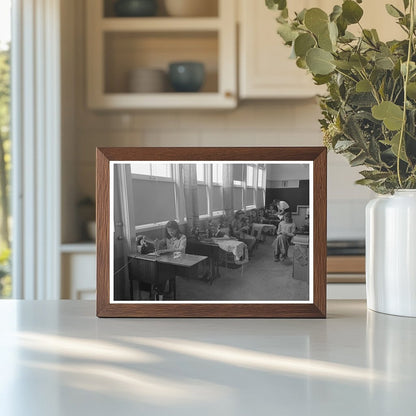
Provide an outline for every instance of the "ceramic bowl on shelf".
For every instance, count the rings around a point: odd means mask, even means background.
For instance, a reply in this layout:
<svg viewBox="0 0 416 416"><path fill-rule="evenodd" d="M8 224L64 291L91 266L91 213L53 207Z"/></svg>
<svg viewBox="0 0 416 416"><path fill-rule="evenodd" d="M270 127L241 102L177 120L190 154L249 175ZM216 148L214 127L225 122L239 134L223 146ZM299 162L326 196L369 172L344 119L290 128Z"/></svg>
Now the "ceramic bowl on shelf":
<svg viewBox="0 0 416 416"><path fill-rule="evenodd" d="M114 5L114 9L116 16L123 17L146 17L155 16L157 12L157 0L118 0Z"/></svg>
<svg viewBox="0 0 416 416"><path fill-rule="evenodd" d="M166 11L169 16L176 17L203 17L218 16L218 10L217 12L218 5L217 0L164 0Z"/></svg>
<svg viewBox="0 0 416 416"><path fill-rule="evenodd" d="M130 71L128 77L128 91L131 93L161 93L166 92L167 88L167 75L165 71L160 69L148 68L137 68Z"/></svg>
<svg viewBox="0 0 416 416"><path fill-rule="evenodd" d="M169 64L169 78L172 88L177 92L196 92L200 90L204 82L205 78L205 68L203 63L200 62L184 61L182 62L174 62Z"/></svg>

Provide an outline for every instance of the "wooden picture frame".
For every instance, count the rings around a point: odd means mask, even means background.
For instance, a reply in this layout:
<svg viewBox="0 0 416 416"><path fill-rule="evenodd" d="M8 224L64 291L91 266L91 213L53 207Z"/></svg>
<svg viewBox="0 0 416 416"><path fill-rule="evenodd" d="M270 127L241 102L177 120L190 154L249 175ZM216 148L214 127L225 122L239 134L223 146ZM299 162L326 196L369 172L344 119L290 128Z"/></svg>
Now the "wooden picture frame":
<svg viewBox="0 0 416 416"><path fill-rule="evenodd" d="M136 148L96 148L97 164L96 189L97 213L97 317L157 317L230 318L326 318L326 220L327 204L327 150L323 147L282 147L194 148L190 147L166 148L134 147ZM310 255L309 266L309 297L304 301L281 300L259 301L252 299L248 301L218 301L214 300L198 301L183 301L179 300L161 301L124 300L114 295L115 269L113 263L113 247L115 239L113 215L113 180L114 166L137 163L157 164L163 161L174 166L184 164L223 164L241 163L241 165L264 166L265 172L269 165L289 164L309 166L309 177L310 225L311 233L308 248ZM140 256L131 255L130 263ZM267 191L264 184L264 196ZM149 300L152 292L149 288Z"/></svg>

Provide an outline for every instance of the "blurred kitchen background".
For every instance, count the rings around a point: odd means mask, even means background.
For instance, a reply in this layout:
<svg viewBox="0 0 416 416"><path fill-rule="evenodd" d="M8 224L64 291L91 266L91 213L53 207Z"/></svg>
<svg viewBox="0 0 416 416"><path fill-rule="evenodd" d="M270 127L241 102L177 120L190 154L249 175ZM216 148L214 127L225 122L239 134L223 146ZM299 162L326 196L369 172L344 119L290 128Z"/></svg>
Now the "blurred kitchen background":
<svg viewBox="0 0 416 416"><path fill-rule="evenodd" d="M275 13L266 8L264 0L61 0L60 5L60 56L61 134L60 233L59 260L62 273L58 288L62 298L86 299L95 297L95 247L94 243L95 195L95 147L111 146L322 146L322 136L319 125L320 112L316 97L322 90L314 86L310 78L289 57L291 52L276 33ZM360 169L351 168L343 157L328 153L328 237L330 249L328 296L332 298L365 298L363 250L365 205L374 195L366 188L354 184ZM365 0L363 4L366 14L363 25L378 28L381 37L398 32L383 7L374 7L378 0ZM328 11L339 2L332 0L288 0L289 9L318 6ZM180 78L192 71L191 81ZM282 182L297 178L281 178ZM130 17L138 12L142 17ZM189 60L198 64L189 66Z"/></svg>

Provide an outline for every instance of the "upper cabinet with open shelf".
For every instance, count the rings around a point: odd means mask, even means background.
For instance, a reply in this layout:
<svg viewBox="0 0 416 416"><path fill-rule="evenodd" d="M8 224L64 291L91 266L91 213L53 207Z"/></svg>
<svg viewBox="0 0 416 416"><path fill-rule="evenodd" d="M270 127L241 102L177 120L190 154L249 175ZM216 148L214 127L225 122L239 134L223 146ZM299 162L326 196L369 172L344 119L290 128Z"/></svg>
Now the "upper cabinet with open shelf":
<svg viewBox="0 0 416 416"><path fill-rule="evenodd" d="M234 108L237 102L236 80L237 76L236 59L236 29L235 2L228 0L204 0L210 6L205 14L193 17L176 15L170 17L163 2L159 1L158 13L151 17L119 17L115 15L114 2L103 0L88 0L87 5L87 92L88 106L93 109L188 108ZM170 64L176 62L197 62L204 72L202 85L197 92L183 92L168 76ZM184 0L164 0L167 2L180 4ZM178 71L189 71L188 67L178 68ZM132 76L141 77L131 82ZM191 70L195 70L195 65L191 66Z"/></svg>

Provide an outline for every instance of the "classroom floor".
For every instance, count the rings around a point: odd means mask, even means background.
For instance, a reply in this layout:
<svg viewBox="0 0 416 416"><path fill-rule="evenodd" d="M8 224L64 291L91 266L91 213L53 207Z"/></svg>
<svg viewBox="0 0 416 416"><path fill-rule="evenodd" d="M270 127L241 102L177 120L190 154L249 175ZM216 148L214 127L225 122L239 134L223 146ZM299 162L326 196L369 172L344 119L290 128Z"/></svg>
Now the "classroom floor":
<svg viewBox="0 0 416 416"><path fill-rule="evenodd" d="M193 278L176 277L177 300L225 300L229 301L248 300L285 300L292 301L309 299L309 282L293 279L292 275L293 265L292 261L293 255L293 246L289 247L288 259L282 262L274 262L272 245L273 237L267 236L265 242L259 243L253 257L247 264L235 269L220 267L220 276L211 285L206 280Z"/></svg>

